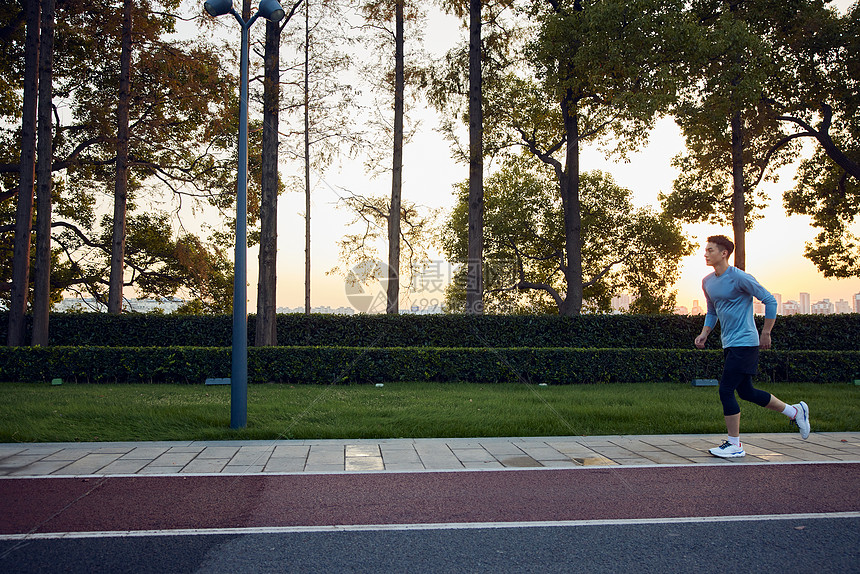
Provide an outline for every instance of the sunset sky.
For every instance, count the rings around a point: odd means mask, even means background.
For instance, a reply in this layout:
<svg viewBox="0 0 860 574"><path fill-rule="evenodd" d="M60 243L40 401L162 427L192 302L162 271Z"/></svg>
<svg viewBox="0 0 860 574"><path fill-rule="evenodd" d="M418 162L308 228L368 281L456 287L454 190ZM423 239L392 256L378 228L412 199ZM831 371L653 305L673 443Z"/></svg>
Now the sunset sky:
<svg viewBox="0 0 860 574"><path fill-rule="evenodd" d="M747 236L747 269L771 292L780 293L784 300L797 299L800 292L810 293L812 301L849 299L860 290L860 278L837 280L824 278L803 255L805 243L815 235L807 217L787 217L782 207L782 191L793 187L794 167L782 169L779 183L764 186L771 200L765 216ZM349 191L363 194L390 195L390 173L370 181L359 163L348 162L322 175L313 174L312 227L312 306L348 307L343 277L327 274L337 263L338 251L337 240L348 231L349 213L336 206L337 200ZM451 161L448 142L434 129L440 124L434 111L415 108L413 114L422 118L422 128L404 149L403 200L434 208L450 209L453 204L452 185L467 178L468 167ZM648 147L631 156L629 163L617 163L590 149L583 150L581 162L583 171L598 169L612 173L619 184L632 190L637 206L657 206L657 196L662 191L669 192L676 174L670 164L671 158L683 150L683 140L671 117L658 121ZM304 305L304 195L286 192L279 201L278 307L296 308ZM731 229L702 225L686 225L685 230L700 247L693 256L684 259L682 275L676 285L679 305L691 307L694 299L702 301L701 278L712 270L705 265L702 255L704 239L709 235L720 233L732 236ZM451 18L435 15L430 18L426 31L425 47L437 54L445 51L462 32ZM256 301L257 249L249 251L249 310L253 311ZM852 2L839 0L834 3L843 13ZM282 176L301 167L294 165L282 165ZM386 248L380 245L379 258L386 259ZM297 142L282 142L282 148L297 146ZM442 292L435 295L441 301Z"/></svg>

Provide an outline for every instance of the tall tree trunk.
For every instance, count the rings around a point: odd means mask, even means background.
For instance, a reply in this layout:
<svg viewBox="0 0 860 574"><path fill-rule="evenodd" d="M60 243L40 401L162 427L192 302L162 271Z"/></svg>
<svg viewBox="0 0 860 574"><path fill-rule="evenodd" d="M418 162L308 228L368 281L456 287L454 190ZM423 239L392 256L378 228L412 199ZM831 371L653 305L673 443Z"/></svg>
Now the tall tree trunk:
<svg viewBox="0 0 860 574"><path fill-rule="evenodd" d="M404 0L395 0L395 57L394 134L392 188L388 224L389 253L388 264L387 300L387 314L399 314L399 279L400 257L400 230L402 178L403 141L404 91Z"/></svg>
<svg viewBox="0 0 860 574"><path fill-rule="evenodd" d="M564 173L561 178L561 192L563 204L566 262L565 276L566 282L566 295L559 309L560 315L573 316L581 314L583 298L582 252L581 247L581 212L579 190L580 183L579 168L579 133L576 106L568 93L562 104L562 111L567 141Z"/></svg>
<svg viewBox="0 0 860 574"><path fill-rule="evenodd" d="M22 145L20 157L18 199L16 213L13 255L13 266L10 307L7 340L8 346L20 346L25 344L25 315L28 301L30 253L35 174L37 94L38 80L40 9L39 0L26 0L24 4L26 13L25 66L23 101L22 130Z"/></svg>
<svg viewBox="0 0 860 574"><path fill-rule="evenodd" d="M108 314L120 314L122 310L124 274L124 262L126 235L126 219L129 169L129 126L130 80L132 41L132 16L133 0L124 0L122 23L122 36L120 62L119 93L118 98L117 115L116 171L114 198L114 212L111 247L111 264L109 281Z"/></svg>
<svg viewBox="0 0 860 574"><path fill-rule="evenodd" d="M468 223L466 302L466 314L481 314L483 310L483 212L484 208L483 193L483 158L482 62L481 19L482 0L470 0L469 91L469 137L470 141Z"/></svg>
<svg viewBox="0 0 860 574"><path fill-rule="evenodd" d="M310 45L311 36L309 22L309 1L305 1L305 28L304 93L304 134L305 188L305 314L309 315L311 311L311 194L310 171L310 114L309 110L310 100L309 75L310 71L309 67Z"/></svg>
<svg viewBox="0 0 860 574"><path fill-rule="evenodd" d="M279 77L280 24L267 21L266 26L264 61L264 76L261 197L260 213L261 225L255 346L273 346L277 344L276 290L277 284L276 268L277 252L277 212L279 180L278 176Z"/></svg>
<svg viewBox="0 0 860 574"><path fill-rule="evenodd" d="M49 341L49 320L51 288L50 284L51 268L52 170L52 96L53 46L55 22L55 0L42 0L39 66L37 191L36 247L33 325L32 344L46 346Z"/></svg>
<svg viewBox="0 0 860 574"><path fill-rule="evenodd" d="M733 183L732 208L733 208L732 223L735 247L734 254L734 266L740 269L745 270L745 192L743 151L744 147L744 138L740 112L735 112L731 119L731 148Z"/></svg>

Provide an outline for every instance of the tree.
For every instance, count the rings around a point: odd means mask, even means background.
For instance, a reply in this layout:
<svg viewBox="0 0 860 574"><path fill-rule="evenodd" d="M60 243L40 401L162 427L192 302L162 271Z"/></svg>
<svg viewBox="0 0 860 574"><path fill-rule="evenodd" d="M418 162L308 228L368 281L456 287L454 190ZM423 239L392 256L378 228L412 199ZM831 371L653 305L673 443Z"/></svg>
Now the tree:
<svg viewBox="0 0 860 574"><path fill-rule="evenodd" d="M511 75L494 94L491 106L499 111L500 120L489 137L497 149L516 145L522 147L554 171L562 204L564 228L564 297L558 307L562 315L579 315L583 302L583 263L579 152L581 144L613 138L616 143L615 151L622 156L646 140L656 114L667 111L674 99L678 81L674 64L680 61L686 39L680 3L643 0L633 2L607 1L588 3L576 2L535 2L532 12L536 20L536 29L524 54L534 74L533 78Z"/></svg>
<svg viewBox="0 0 860 574"><path fill-rule="evenodd" d="M431 92L431 100L437 108L444 111L456 96L465 96L467 103L466 121L469 135L468 155L470 196L469 203L469 244L466 257L467 294L466 313L479 314L483 312L484 273L483 268L483 213L484 209L483 188L485 150L484 145L484 99L483 90L486 59L491 82L502 57L494 61L492 54L509 49L511 32L500 25L500 14L509 6L509 2L490 3L486 13L483 0L469 0L467 12L461 2L444 2L445 9L462 18L468 15L469 42L466 57L455 48L449 55L440 76L434 79L435 86ZM466 94L458 93L462 82L463 58L467 61L468 76ZM489 32L487 40L483 38L485 13L488 16ZM456 137L450 123L443 127L456 142Z"/></svg>
<svg viewBox="0 0 860 574"><path fill-rule="evenodd" d="M486 211L484 243L487 249L487 286L485 300L489 312L559 313L564 302L567 288L565 248L566 244L563 206L553 171L525 156L506 161L502 168L487 179L485 189ZM693 247L671 217L632 207L632 192L618 186L609 174L586 172L580 176L580 196L583 275L589 278L580 286L583 293L583 308L595 312L609 312L611 297L626 292L635 297L631 310L646 313L670 312L674 309L675 295L671 288L679 272L680 259L691 253ZM445 226L443 245L447 257L458 258L467 250L468 185L462 184L454 211ZM446 296L449 309L462 309L465 285L461 281L453 283Z"/></svg>
<svg viewBox="0 0 860 574"><path fill-rule="evenodd" d="M820 1L775 2L768 0L718 2L714 0L703 0L692 4L692 12L700 24L702 52L693 66L695 82L677 107L676 117L687 140L687 155L676 158L675 163L681 173L671 193L660 198L668 211L689 222L706 221L721 224L731 222L736 247L734 265L745 269L745 232L751 228L767 199L758 186L763 181L777 181L776 169L796 159L800 134L790 132L792 113L819 109L822 84L810 76L818 64L809 63L829 61L827 43L817 32L830 28L830 17ZM799 92L807 92L803 98L796 97Z"/></svg>
<svg viewBox="0 0 860 574"><path fill-rule="evenodd" d="M394 63L393 68L381 57L375 69L386 69L382 86L377 82L377 88L389 93L393 98L393 123L382 131L392 138L391 175L391 189L389 205L387 211L390 215L388 222L388 253L387 314L399 314L400 268L400 217L402 202L402 183L403 147L406 137L404 125L406 89L408 84L421 75L421 71L414 66L407 66L405 58L405 29L407 21L414 24L420 17L417 7L413 2L407 6L405 0L375 0L362 4L361 9L368 27L377 29L382 39L381 47L393 39L394 55ZM410 38L416 42L420 41L420 33L417 26L413 26ZM394 29L389 29L392 23Z"/></svg>
<svg viewBox="0 0 860 574"><path fill-rule="evenodd" d="M23 102L20 161L18 166L19 178L15 224L13 265L10 308L7 340L8 346L19 346L24 344L25 334L24 315L28 304L30 283L29 279L32 213L34 193L36 153L36 125L37 105L40 15L40 0L27 0L24 4L26 15L26 33Z"/></svg>
<svg viewBox="0 0 860 574"><path fill-rule="evenodd" d="M273 346L277 344L276 300L277 283L276 267L277 257L277 212L278 196L283 189L278 172L279 125L281 84L280 79L280 59L281 31L290 21L303 1L297 0L285 18L279 23L267 21L266 27L264 55L262 153L261 162L260 234L257 305L257 324L255 338L255 346Z"/></svg>
<svg viewBox="0 0 860 574"><path fill-rule="evenodd" d="M349 226L360 225L358 232L345 235L339 242L341 265L329 271L344 276L348 283L356 280L355 268L364 268L368 272L359 274L359 280L378 280L385 288L385 309L387 313L389 308L388 290L389 270L376 263L379 259L377 245L383 238L388 239L391 203L387 197L367 197L353 194L340 200L356 216ZM429 262L429 249L434 239L439 211L416 205L411 202L405 202L400 205L399 243L403 245L404 260L403 267L406 271L400 284L402 289L411 287L420 269ZM374 306L370 311L382 310ZM349 285L358 289L362 286Z"/></svg>
<svg viewBox="0 0 860 574"><path fill-rule="evenodd" d="M133 0L123 0L118 98L116 109L116 167L114 193L114 212L111 245L111 258L108 299L108 313L115 314L121 313L123 296L126 230L126 214L128 199L129 157L129 116L130 108L133 8Z"/></svg>
<svg viewBox="0 0 860 574"><path fill-rule="evenodd" d="M235 201L235 160L224 152L235 149L235 79L221 68L216 50L196 38L193 42L164 38L174 31L175 16L168 12L176 3L151 4L138 1L135 5L135 64L130 71L128 217L138 209L154 214L166 213L162 203L173 202L176 213L188 198L198 209L205 205L225 210ZM53 171L65 174L53 191L53 234L51 298L65 289L90 294L103 303L108 282L110 234L104 235L104 225L113 226L114 217L99 218L99 201L116 177L116 116L119 70L117 64L121 36L114 5L104 7L65 1L60 4L54 71L54 92L70 103L70 114L55 115ZM158 258L142 258L132 265L126 256L125 288L142 279L171 284L170 269L143 268ZM0 169L4 188L12 170L19 170L19 161L12 162L7 150L20 149L19 135L4 131ZM216 258L221 243L230 241L229 235L214 229L203 250L185 251L185 265L193 264L190 258ZM0 204L0 232L7 233L10 219L7 202ZM169 237L178 236L172 226L161 230ZM143 241L156 250L156 242L144 234ZM17 196L4 190L0 190L0 198ZM196 287L185 292L200 292Z"/></svg>
<svg viewBox="0 0 860 574"><path fill-rule="evenodd" d="M40 43L38 122L37 193L36 245L32 344L47 346L49 338L49 314L51 306L51 269L53 262L51 250L53 141L52 134L53 47L55 24L55 0L42 0Z"/></svg>
<svg viewBox="0 0 860 574"><path fill-rule="evenodd" d="M860 5L854 4L843 17L824 11L805 21L800 33L792 34L793 76L798 80L782 92L787 95L772 103L780 121L788 122L798 129L791 137L813 139L819 144L812 157L802 160L795 179L797 185L783 195L786 212L812 216L812 225L819 230L813 241L807 244L805 254L826 277L860 277L860 241L855 230L860 212L860 86L860 38Z"/></svg>

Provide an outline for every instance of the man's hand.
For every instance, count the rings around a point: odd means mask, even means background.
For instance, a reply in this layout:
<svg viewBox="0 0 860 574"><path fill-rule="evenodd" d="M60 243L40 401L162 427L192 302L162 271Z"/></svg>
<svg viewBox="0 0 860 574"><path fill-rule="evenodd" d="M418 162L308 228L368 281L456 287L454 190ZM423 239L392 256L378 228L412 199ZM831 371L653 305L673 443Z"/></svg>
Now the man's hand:
<svg viewBox="0 0 860 574"><path fill-rule="evenodd" d="M760 345L759 345L761 349L770 349L772 341L771 340L771 333L763 331L760 335Z"/></svg>
<svg viewBox="0 0 860 574"><path fill-rule="evenodd" d="M703 332L700 335L696 337L695 342L695 346L700 349L704 349L708 336L708 334Z"/></svg>

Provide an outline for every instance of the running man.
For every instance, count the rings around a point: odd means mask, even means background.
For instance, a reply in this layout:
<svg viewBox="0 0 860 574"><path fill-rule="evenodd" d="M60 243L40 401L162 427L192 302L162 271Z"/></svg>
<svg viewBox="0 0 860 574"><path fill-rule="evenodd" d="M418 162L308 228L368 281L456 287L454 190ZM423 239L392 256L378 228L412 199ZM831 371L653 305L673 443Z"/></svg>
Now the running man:
<svg viewBox="0 0 860 574"><path fill-rule="evenodd" d="M707 304L707 312L702 332L695 339L695 346L703 350L709 334L719 319L721 327L722 346L724 350L724 367L719 387L719 392L729 438L722 444L709 450L712 455L723 458L738 458L746 455L740 440L740 408L735 396L735 390L740 398L786 415L798 426L802 438L806 440L810 432L809 411L805 401L791 406L767 392L754 388L752 380L758 369L759 349L769 349L771 345L771 331L775 322L777 311L777 299L749 274L728 264L728 260L734 249L734 243L723 235L708 237L705 252L706 264L714 268L714 272L704 278L702 284ZM765 305L764 324L760 335L754 322L753 296Z"/></svg>

